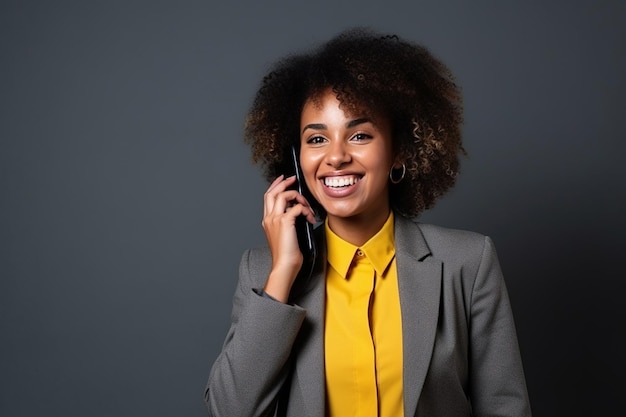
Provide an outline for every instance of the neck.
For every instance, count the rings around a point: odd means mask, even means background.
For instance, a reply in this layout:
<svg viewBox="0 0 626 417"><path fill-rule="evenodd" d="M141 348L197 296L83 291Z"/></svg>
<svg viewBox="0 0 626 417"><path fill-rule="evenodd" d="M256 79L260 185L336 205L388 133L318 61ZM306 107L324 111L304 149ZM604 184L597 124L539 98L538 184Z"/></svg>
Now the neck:
<svg viewBox="0 0 626 417"><path fill-rule="evenodd" d="M335 234L344 240L356 246L361 246L377 233L383 226L389 215L390 209L382 212L373 219L371 215L365 216L354 216L345 218L328 215L328 225Z"/></svg>

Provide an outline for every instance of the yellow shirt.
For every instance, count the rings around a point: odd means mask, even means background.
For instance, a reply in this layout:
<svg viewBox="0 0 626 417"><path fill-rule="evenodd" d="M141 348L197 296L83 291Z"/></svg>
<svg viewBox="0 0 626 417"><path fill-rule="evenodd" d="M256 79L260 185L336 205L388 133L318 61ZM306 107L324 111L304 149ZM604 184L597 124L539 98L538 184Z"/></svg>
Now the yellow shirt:
<svg viewBox="0 0 626 417"><path fill-rule="evenodd" d="M328 254L328 264L326 280L325 339L325 369L327 400L330 417L403 417L402 346L401 316L394 245L394 218L392 212L379 232L359 248L345 241L332 232L326 223L325 229Z"/></svg>

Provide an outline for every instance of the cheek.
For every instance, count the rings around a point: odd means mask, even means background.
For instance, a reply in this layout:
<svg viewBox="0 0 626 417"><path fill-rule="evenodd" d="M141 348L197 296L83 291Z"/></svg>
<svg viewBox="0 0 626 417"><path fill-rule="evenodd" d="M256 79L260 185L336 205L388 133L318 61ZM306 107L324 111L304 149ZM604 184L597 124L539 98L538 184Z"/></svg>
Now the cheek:
<svg viewBox="0 0 626 417"><path fill-rule="evenodd" d="M373 176L380 177L386 177L393 164L392 157L388 149L381 147L375 149L371 149L366 153L361 154L359 159L361 163Z"/></svg>
<svg viewBox="0 0 626 417"><path fill-rule="evenodd" d="M305 153L301 153L300 158L300 165L305 179L308 185L315 179L316 167L317 165L311 155Z"/></svg>

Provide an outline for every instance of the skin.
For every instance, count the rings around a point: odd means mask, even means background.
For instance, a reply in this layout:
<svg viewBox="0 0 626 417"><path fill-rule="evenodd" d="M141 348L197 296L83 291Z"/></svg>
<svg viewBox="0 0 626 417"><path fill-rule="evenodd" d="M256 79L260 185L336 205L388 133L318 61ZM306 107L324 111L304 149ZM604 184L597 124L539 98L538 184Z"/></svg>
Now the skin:
<svg viewBox="0 0 626 417"><path fill-rule="evenodd" d="M316 100L309 99L305 104L301 116L301 139L300 162L306 183L312 195L326 209L328 225L338 236L357 246L362 245L381 229L390 212L388 192L389 171L394 164L394 157L390 124L385 118L345 113L332 90L327 90ZM297 242L294 219L302 214L313 224L315 219L311 208L306 199L296 192L288 189L296 179L280 176L272 183L266 192L263 225L272 255L272 268L264 289L267 294L283 302L287 301L291 287L303 261Z"/></svg>

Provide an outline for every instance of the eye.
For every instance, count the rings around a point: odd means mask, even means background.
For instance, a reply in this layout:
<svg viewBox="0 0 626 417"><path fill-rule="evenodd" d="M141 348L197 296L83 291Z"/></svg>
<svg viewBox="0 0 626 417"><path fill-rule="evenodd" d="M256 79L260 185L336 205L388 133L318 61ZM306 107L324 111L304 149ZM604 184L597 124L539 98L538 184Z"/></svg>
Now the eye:
<svg viewBox="0 0 626 417"><path fill-rule="evenodd" d="M314 136L306 140L307 145L308 144L320 144L325 142L325 138L321 136Z"/></svg>
<svg viewBox="0 0 626 417"><path fill-rule="evenodd" d="M351 140L358 141L364 141L370 139L372 139L372 136L368 134L364 133L356 133L352 138Z"/></svg>

